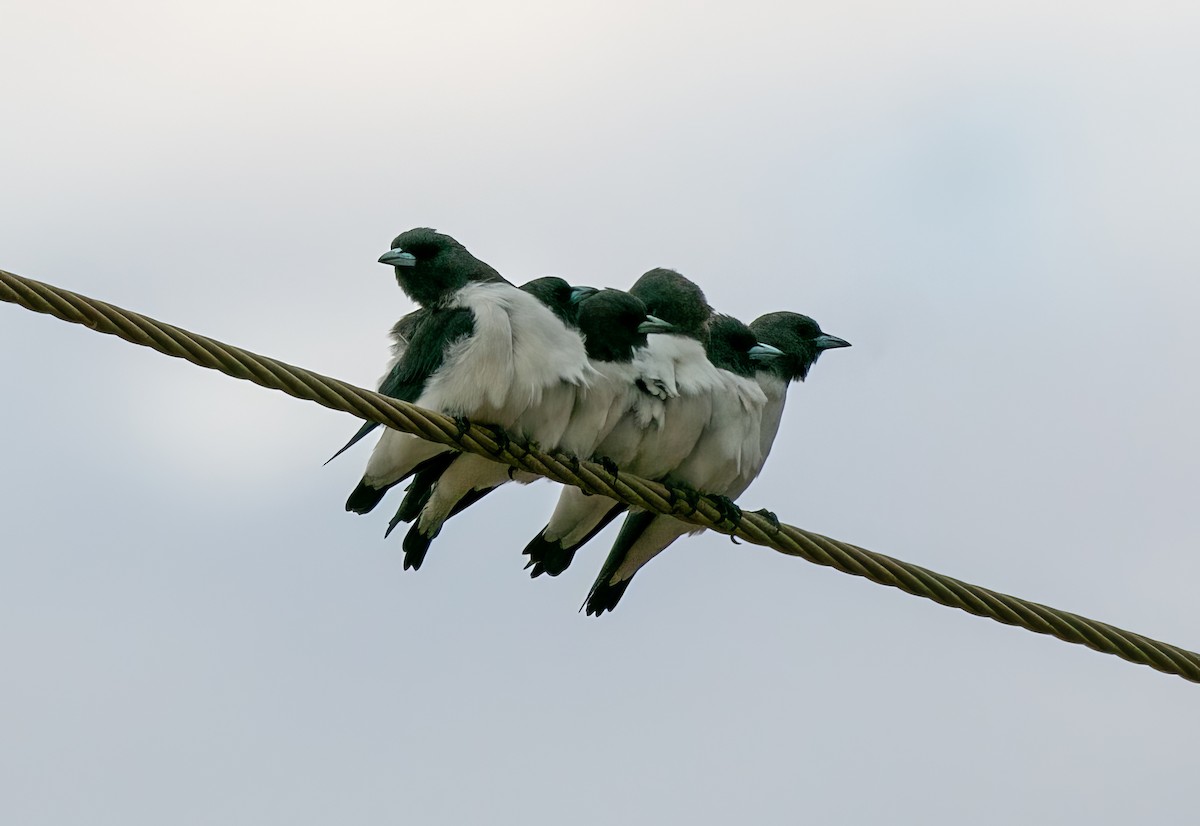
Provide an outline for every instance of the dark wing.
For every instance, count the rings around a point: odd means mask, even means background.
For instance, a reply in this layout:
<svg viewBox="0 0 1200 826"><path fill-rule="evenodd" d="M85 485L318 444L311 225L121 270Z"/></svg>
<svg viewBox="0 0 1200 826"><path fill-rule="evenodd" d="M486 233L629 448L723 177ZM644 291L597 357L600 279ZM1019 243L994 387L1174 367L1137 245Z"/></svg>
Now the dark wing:
<svg viewBox="0 0 1200 826"><path fill-rule="evenodd" d="M442 365L446 352L455 341L470 336L474 331L474 315L465 307L431 311L408 326L412 328L405 331L408 335L408 345L403 355L380 385L379 392L387 396L413 403L421 395L428 380ZM363 424L355 435L325 463L331 461L363 438L380 424L369 421ZM415 313L404 318L411 319Z"/></svg>
<svg viewBox="0 0 1200 826"><path fill-rule="evenodd" d="M399 358L407 348L416 331L422 323L429 315L431 311L422 307L402 317L392 328L391 333L393 341L392 350L395 357Z"/></svg>

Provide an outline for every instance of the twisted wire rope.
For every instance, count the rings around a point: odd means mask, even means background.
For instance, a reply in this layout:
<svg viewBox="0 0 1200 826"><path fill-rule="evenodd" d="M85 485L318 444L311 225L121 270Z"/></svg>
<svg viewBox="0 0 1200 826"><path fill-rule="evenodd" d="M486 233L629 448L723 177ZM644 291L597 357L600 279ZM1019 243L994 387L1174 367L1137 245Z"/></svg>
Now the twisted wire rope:
<svg viewBox="0 0 1200 826"><path fill-rule="evenodd" d="M660 483L621 473L613 474L601 465L497 438L492 430L473 424L465 428L447 416L215 340L67 290L0 270L0 300L127 340L177 358L437 442L486 457L636 507L667 515L729 535L980 616L1080 645L1195 682L1200 682L1200 654L1100 622L955 579L900 560L773 520L759 513L745 512L735 524L727 520L717 502L709 497L691 498Z"/></svg>

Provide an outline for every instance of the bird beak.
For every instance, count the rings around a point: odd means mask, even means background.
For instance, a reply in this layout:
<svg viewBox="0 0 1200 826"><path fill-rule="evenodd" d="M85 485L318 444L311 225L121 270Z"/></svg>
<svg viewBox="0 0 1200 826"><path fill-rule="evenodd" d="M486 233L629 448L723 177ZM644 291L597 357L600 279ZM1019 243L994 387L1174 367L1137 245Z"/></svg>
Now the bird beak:
<svg viewBox="0 0 1200 826"><path fill-rule="evenodd" d="M410 253L395 249L391 249L377 260L382 263L398 267L410 267L415 265L415 257Z"/></svg>
<svg viewBox="0 0 1200 826"><path fill-rule="evenodd" d="M820 350L850 347L850 343L838 337L826 334L822 334L812 340L814 345Z"/></svg>
<svg viewBox="0 0 1200 826"><path fill-rule="evenodd" d="M770 345L759 342L748 350L751 359L757 361L766 361L784 356L784 352Z"/></svg>
<svg viewBox="0 0 1200 826"><path fill-rule="evenodd" d="M646 320L640 324L637 329L639 333L647 334L656 333L669 333L675 330L674 325L661 319L651 315L647 315Z"/></svg>
<svg viewBox="0 0 1200 826"><path fill-rule="evenodd" d="M590 286L576 286L571 289L569 301L573 305L577 304L592 295L598 292L598 289Z"/></svg>

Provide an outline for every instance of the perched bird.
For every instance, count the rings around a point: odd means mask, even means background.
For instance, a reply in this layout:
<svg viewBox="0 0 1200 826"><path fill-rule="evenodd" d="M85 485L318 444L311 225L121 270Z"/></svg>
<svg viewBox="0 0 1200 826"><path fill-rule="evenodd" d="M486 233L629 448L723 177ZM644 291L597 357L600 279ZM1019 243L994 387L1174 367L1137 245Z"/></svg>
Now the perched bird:
<svg viewBox="0 0 1200 826"><path fill-rule="evenodd" d="M767 397L762 419L762 461L765 462L778 432L790 383L805 380L811 368L825 350L850 347L850 343L838 337L824 333L816 322L808 316L790 312L781 311L763 315L750 323L750 328L759 342L773 346L782 352L777 356L760 356L756 358L757 369L755 378ZM749 486L750 478L742 488Z"/></svg>
<svg viewBox="0 0 1200 826"><path fill-rule="evenodd" d="M749 330L759 344L748 353L755 366L752 376L766 399L759 413L757 432L759 443L757 451L743 451L743 464L732 473L728 463L722 468L709 457L703 457L705 445L699 444L694 458L710 465L709 485L691 482L698 489L724 497L731 517L736 519L739 513L731 501L741 495L762 469L777 434L790 381L803 381L823 350L851 346L845 340L823 333L815 321L806 316L788 312L778 312L762 316L751 324ZM585 604L587 614L598 616L618 603L635 573L650 560L682 535L704 530L672 518L637 510L628 517L600 574L593 585ZM687 482L704 474L686 464L678 471L678 477ZM745 363L738 363L736 372L745 376Z"/></svg>
<svg viewBox="0 0 1200 826"><path fill-rule="evenodd" d="M707 357L704 342L712 312L700 287L675 271L659 268L645 273L628 292L642 300L650 313L674 326L672 333L651 335L647 346L633 359L644 391L595 450L596 457L620 470L653 479L661 478L691 454L712 415L714 397L722 391L725 381ZM627 507L607 497L589 495L570 486L564 488L548 524L524 549L532 577L545 573L556 576L568 567L577 551Z"/></svg>
<svg viewBox="0 0 1200 826"><path fill-rule="evenodd" d="M652 335L656 336L673 332L673 324L651 314L644 303L633 294L607 288L584 300L579 307L578 324L590 362L600 378L578 392L568 425L558 446L560 450L581 459L591 458L600 444L605 440L629 410L646 406L659 411L664 392L660 389L650 390L648 385L657 381L658 370L649 370L655 363L641 357Z"/></svg>
<svg viewBox="0 0 1200 826"><path fill-rule="evenodd" d="M556 394L573 398L574 387L587 384L591 372L581 337L532 294L519 290L449 236L422 227L399 234L379 262L394 265L398 284L422 309L404 318L394 329L399 353L380 390L386 394L448 415L508 429L532 408ZM369 459L363 478L347 500L347 510L365 514L375 507L388 489L451 449L387 428ZM377 426L367 422L342 450L348 448Z"/></svg>
<svg viewBox="0 0 1200 826"><path fill-rule="evenodd" d="M588 385L576 387L565 426L555 434L525 430L523 420L515 425L511 435L537 441L543 450L559 450L580 458L589 458L602 438L608 434L630 404L630 396L643 392L638 387L639 374L633 363L635 353L646 346L648 333L669 332L671 325L646 313L645 305L633 295L615 290L602 290L580 301L575 320L584 341L587 355L596 375ZM404 540L405 566L418 567L447 519L512 478L525 484L539 478L534 474L511 472L508 467L476 455L464 454L435 474L422 470L408 494L424 500L417 518ZM537 411L543 422L548 418ZM417 485L429 486L422 491Z"/></svg>
<svg viewBox="0 0 1200 826"><path fill-rule="evenodd" d="M766 396L753 377L752 354L774 354L774 349L759 344L745 324L729 316L718 315L710 323L706 350L709 360L718 370L722 383L721 389L714 395L710 417L692 450L663 478L666 483L709 494L723 495L761 459L761 422ZM694 526L657 514L636 510L627 517L597 580L590 591L586 605L589 615L611 609L619 599L633 573L678 536L696 530Z"/></svg>

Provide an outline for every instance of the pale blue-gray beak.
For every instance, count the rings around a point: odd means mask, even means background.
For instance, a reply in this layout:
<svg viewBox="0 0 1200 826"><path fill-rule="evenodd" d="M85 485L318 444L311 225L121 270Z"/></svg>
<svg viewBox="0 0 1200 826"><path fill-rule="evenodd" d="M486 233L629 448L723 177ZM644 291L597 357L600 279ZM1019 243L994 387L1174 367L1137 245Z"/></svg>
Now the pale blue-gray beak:
<svg viewBox="0 0 1200 826"><path fill-rule="evenodd" d="M574 286L571 291L569 300L572 305L577 304L592 295L600 291L596 288L587 286Z"/></svg>
<svg viewBox="0 0 1200 826"><path fill-rule="evenodd" d="M396 249L392 249L377 259L381 263L398 267L410 267L415 265L415 257L410 253Z"/></svg>
<svg viewBox="0 0 1200 826"><path fill-rule="evenodd" d="M748 350L751 360L764 361L781 357L785 355L781 350L770 345L758 343Z"/></svg>
<svg viewBox="0 0 1200 826"><path fill-rule="evenodd" d="M850 343L838 337L826 334L823 334L812 339L814 345L820 350L850 347Z"/></svg>
<svg viewBox="0 0 1200 826"><path fill-rule="evenodd" d="M661 333L669 333L675 330L674 325L661 319L651 315L647 315L646 320L638 326L637 331L644 334Z"/></svg>

